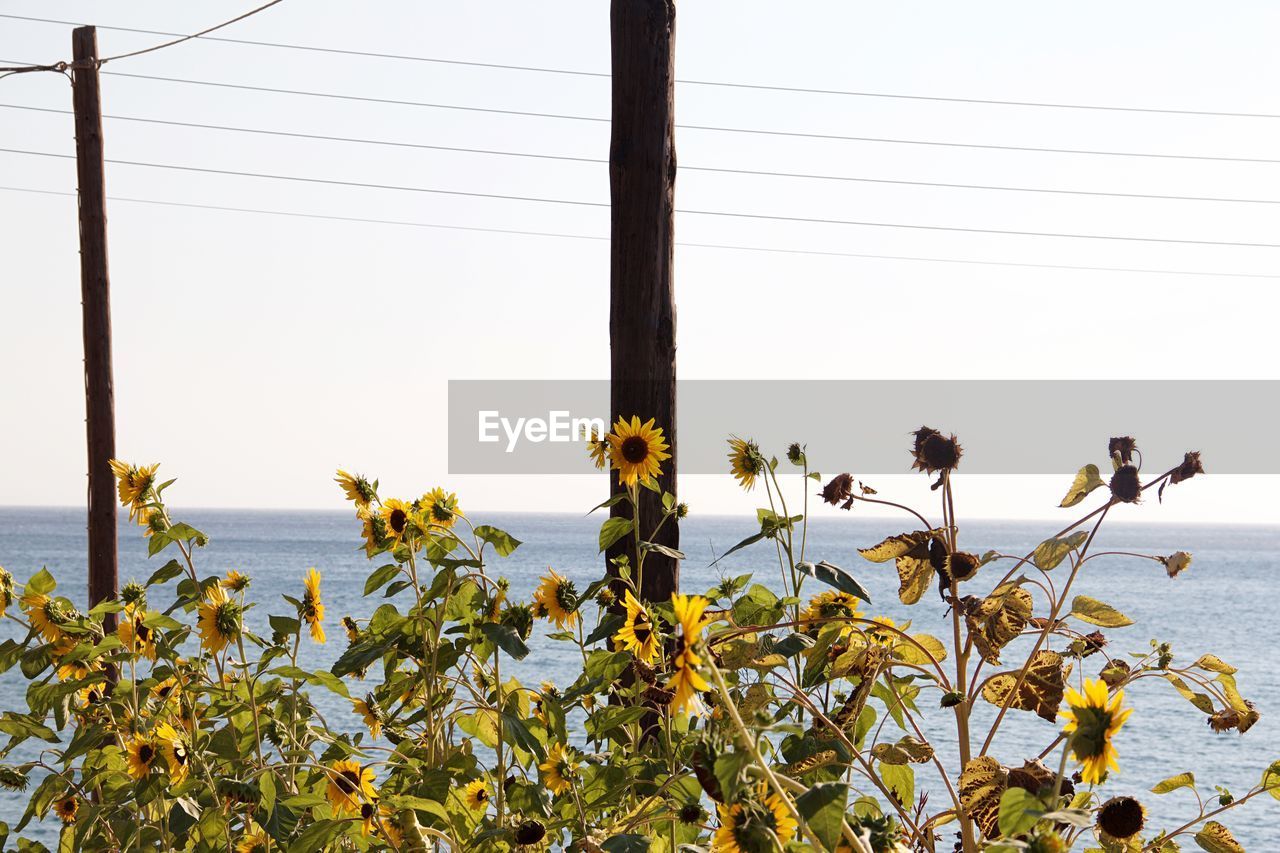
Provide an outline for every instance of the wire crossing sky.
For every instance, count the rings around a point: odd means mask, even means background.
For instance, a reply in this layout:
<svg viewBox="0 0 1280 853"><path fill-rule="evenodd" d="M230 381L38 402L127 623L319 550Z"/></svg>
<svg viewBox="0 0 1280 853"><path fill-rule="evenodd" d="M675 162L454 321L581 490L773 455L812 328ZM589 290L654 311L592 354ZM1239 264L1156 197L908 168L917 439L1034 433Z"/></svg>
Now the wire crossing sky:
<svg viewBox="0 0 1280 853"><path fill-rule="evenodd" d="M602 486L592 477L510 481L446 477L441 399L448 378L597 378L607 375L608 85L608 4L579 2L541 13L515 5L444 8L392 1L355 20L339 2L280 3L208 35L149 50L245 14L255 4L63 3L55 16L33 0L13 0L0 16L0 56L47 62L67 57L73 21L99 24L103 71L120 451L164 464L202 505L336 506L326 480L338 465L419 487L445 481L481 507L591 506ZM1280 16L1268 3L1238 3L1207 20L1188 2L1079 6L1070 15L994 1L929 12L822 1L780 17L768 3L708 1L682 4L677 39L680 367L683 378L1274 378L1269 325L1278 298L1261 282L1279 275L1280 121L1265 83L1280 69L1266 38ZM83 498L78 291L69 87L64 76L42 72L0 80L0 176L3 292L0 358L28 366L0 384L7 444L59 450L19 454L0 503L78 504ZM1151 516L1237 518L1260 493L1223 478ZM973 481L987 515L1050 514L1062 488L1035 478L1015 490ZM683 496L710 512L752 505L720 482L690 477ZM285 483L272 493L246 492L222 481L227 458ZM857 448L810 448L822 468L857 469ZM416 436L408 458L383 435L391 428Z"/></svg>

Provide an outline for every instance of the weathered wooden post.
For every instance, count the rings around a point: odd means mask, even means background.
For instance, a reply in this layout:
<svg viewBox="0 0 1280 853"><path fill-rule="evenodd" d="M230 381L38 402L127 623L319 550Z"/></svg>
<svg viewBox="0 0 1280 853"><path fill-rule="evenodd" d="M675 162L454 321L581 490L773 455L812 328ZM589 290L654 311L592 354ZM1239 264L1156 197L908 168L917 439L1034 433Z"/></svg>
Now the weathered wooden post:
<svg viewBox="0 0 1280 853"><path fill-rule="evenodd" d="M660 486L676 495L676 330L673 276L675 152L674 139L674 60L675 0L611 0L612 116L610 159L611 215L611 294L610 313L612 418L638 416L643 420L653 417L666 433L672 458L665 462ZM676 560L654 551L646 557L641 597L653 601L666 599L678 589L679 566ZM647 528L662 514L660 496L641 488L641 512ZM680 535L674 521L664 526L656 542L677 549ZM613 507L614 515L629 514L623 505ZM625 541L609 553L623 552ZM613 477L613 491L621 488Z"/></svg>
<svg viewBox="0 0 1280 853"><path fill-rule="evenodd" d="M90 606L117 596L117 552L116 499L113 474L108 463L115 456L113 375L106 225L104 163L96 29L90 26L73 30L73 97L77 162L88 465L88 590ZM109 614L103 622L107 631L115 630L115 614Z"/></svg>

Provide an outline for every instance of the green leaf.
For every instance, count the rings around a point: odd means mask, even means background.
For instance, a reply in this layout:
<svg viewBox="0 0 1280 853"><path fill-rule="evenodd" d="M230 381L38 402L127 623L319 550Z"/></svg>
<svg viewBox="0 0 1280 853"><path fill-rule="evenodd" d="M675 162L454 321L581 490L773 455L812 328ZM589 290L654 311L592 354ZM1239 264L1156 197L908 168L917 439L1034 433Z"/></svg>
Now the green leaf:
<svg viewBox="0 0 1280 853"><path fill-rule="evenodd" d="M1072 551L1080 547L1087 539L1087 533L1080 531L1065 537L1048 539L1038 545L1033 553L1033 563L1039 568L1045 571L1049 571L1060 565Z"/></svg>
<svg viewBox="0 0 1280 853"><path fill-rule="evenodd" d="M170 617L158 612L150 612L143 618L143 624L147 627L153 630L177 630L184 627L181 623Z"/></svg>
<svg viewBox="0 0 1280 853"><path fill-rule="evenodd" d="M796 563L796 569L806 575L814 578L869 603L871 602L869 594L863 586L855 580L849 573L837 566L825 561L815 564L811 562L804 561Z"/></svg>
<svg viewBox="0 0 1280 853"><path fill-rule="evenodd" d="M1211 714L1215 711L1212 699L1206 693L1197 693L1190 688L1183 679L1172 673L1165 673L1164 676L1180 694L1205 714Z"/></svg>
<svg viewBox="0 0 1280 853"><path fill-rule="evenodd" d="M602 524L599 535L599 550L603 552L633 530L633 523L631 519L619 517L611 517Z"/></svg>
<svg viewBox="0 0 1280 853"><path fill-rule="evenodd" d="M589 646L612 635L625 624L625 617L620 614L611 613L605 615L597 627L585 638L584 645Z"/></svg>
<svg viewBox="0 0 1280 853"><path fill-rule="evenodd" d="M475 535L481 540L493 546L496 553L502 557L506 557L513 553L522 542L504 531L488 525L479 525L474 530Z"/></svg>
<svg viewBox="0 0 1280 853"><path fill-rule="evenodd" d="M999 805L998 822L1000 833L1004 836L1011 838L1025 833L1034 827L1044 811L1044 804L1035 796L1021 787L1010 787L1002 794Z"/></svg>
<svg viewBox="0 0 1280 853"><path fill-rule="evenodd" d="M610 837L600 844L600 848L608 853L648 853L651 843L648 837L636 834L623 834Z"/></svg>
<svg viewBox="0 0 1280 853"><path fill-rule="evenodd" d="M391 563L379 567L370 574L365 582L363 595L367 596L382 587L396 576L400 570L398 564Z"/></svg>
<svg viewBox="0 0 1280 853"><path fill-rule="evenodd" d="M43 568L26 583L25 590L26 594L39 594L48 595L56 589L57 584L53 577L46 568Z"/></svg>
<svg viewBox="0 0 1280 853"><path fill-rule="evenodd" d="M737 543L709 565L713 566L726 558L730 555L748 546L764 539L768 534L761 532L752 535Z"/></svg>
<svg viewBox="0 0 1280 853"><path fill-rule="evenodd" d="M842 838L842 822L846 808L849 788L846 784L839 782L822 782L816 784L795 799L796 808L814 835L827 849L836 850Z"/></svg>
<svg viewBox="0 0 1280 853"><path fill-rule="evenodd" d="M1117 628L1132 625L1133 621L1108 604L1086 596L1076 596L1073 601L1070 615L1089 624L1110 628Z"/></svg>
<svg viewBox="0 0 1280 853"><path fill-rule="evenodd" d="M153 573L146 583L148 587L155 585L162 584L182 574L184 570L181 564L176 560L170 560L159 569Z"/></svg>
<svg viewBox="0 0 1280 853"><path fill-rule="evenodd" d="M284 635L290 635L295 634L300 630L301 622L296 618L279 615L269 615L268 619L271 629Z"/></svg>
<svg viewBox="0 0 1280 853"><path fill-rule="evenodd" d="M1077 505L1089 494L1094 490L1106 484L1101 478L1098 466L1091 464L1087 464L1078 471L1071 486L1060 504L1064 508Z"/></svg>
<svg viewBox="0 0 1280 853"><path fill-rule="evenodd" d="M523 660L530 651L515 629L510 626L496 623L482 623L479 628L487 638L513 658L517 660Z"/></svg>
<svg viewBox="0 0 1280 853"><path fill-rule="evenodd" d="M1214 821L1210 821L1193 837L1197 844L1208 853L1246 853L1245 849L1232 835L1223 824Z"/></svg>
<svg viewBox="0 0 1280 853"><path fill-rule="evenodd" d="M1271 764L1263 773L1260 785L1261 788L1266 791L1275 799L1280 800L1280 761L1276 761Z"/></svg>
<svg viewBox="0 0 1280 853"><path fill-rule="evenodd" d="M890 788L897 796L900 802L906 804L914 803L914 772L909 765L882 764L878 767L880 775L886 786Z"/></svg>
<svg viewBox="0 0 1280 853"><path fill-rule="evenodd" d="M1185 772L1167 778L1158 783L1150 789L1152 793L1160 795L1166 794L1178 789L1185 787L1195 788L1195 778L1193 773L1189 772Z"/></svg>
<svg viewBox="0 0 1280 853"><path fill-rule="evenodd" d="M655 552L673 559L682 560L686 559L684 553L676 549L657 543L642 540L639 544L640 550L646 552Z"/></svg>

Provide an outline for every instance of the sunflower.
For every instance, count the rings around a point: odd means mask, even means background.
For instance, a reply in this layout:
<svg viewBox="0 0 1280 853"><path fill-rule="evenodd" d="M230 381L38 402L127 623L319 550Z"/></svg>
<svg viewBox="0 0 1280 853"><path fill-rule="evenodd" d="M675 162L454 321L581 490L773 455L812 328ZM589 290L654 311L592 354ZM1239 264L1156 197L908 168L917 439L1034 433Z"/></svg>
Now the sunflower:
<svg viewBox="0 0 1280 853"><path fill-rule="evenodd" d="M142 511L145 507L146 496L154 484L156 470L160 467L158 463L146 466L134 466L113 458L109 464L117 479L117 489L121 505L130 508L130 521L140 521Z"/></svg>
<svg viewBox="0 0 1280 853"><path fill-rule="evenodd" d="M363 522L362 536L365 540L365 547L366 555L370 558L390 545L388 534L388 525L381 513L371 507L362 507L357 512L357 518Z"/></svg>
<svg viewBox="0 0 1280 853"><path fill-rule="evenodd" d="M603 437L598 429L594 427L590 428L583 427L580 438L588 444L588 454L596 470L603 470L608 466L609 452L609 442Z"/></svg>
<svg viewBox="0 0 1280 853"><path fill-rule="evenodd" d="M538 765L539 769L543 772L545 785L554 795L560 795L571 789L572 784L571 780L576 777L579 765L573 758L573 749L557 742L548 749L546 761Z"/></svg>
<svg viewBox="0 0 1280 853"><path fill-rule="evenodd" d="M344 616L341 621L346 633L349 643L356 643L360 638L360 630L357 621L349 616Z"/></svg>
<svg viewBox="0 0 1280 853"><path fill-rule="evenodd" d="M56 801L53 806L54 811L64 824L73 824L76 820L79 807L79 799L74 795L69 795Z"/></svg>
<svg viewBox="0 0 1280 853"><path fill-rule="evenodd" d="M728 455L730 462L731 472L734 477L747 492L754 488L756 477L764 473L765 462L755 441L742 439L732 435L728 440L730 451Z"/></svg>
<svg viewBox="0 0 1280 853"><path fill-rule="evenodd" d="M233 569L228 571L226 577L219 584L228 591L241 592L249 587L251 580L249 577L236 570Z"/></svg>
<svg viewBox="0 0 1280 853"><path fill-rule="evenodd" d="M1099 808L1096 819L1096 828L1100 839L1109 850L1112 845L1106 843L1113 841L1126 841L1141 832L1145 825L1147 814L1145 807L1135 798L1127 796L1118 796L1110 799Z"/></svg>
<svg viewBox="0 0 1280 853"><path fill-rule="evenodd" d="M70 614L61 602L42 593L26 593L20 600L21 606L26 613L32 628L42 634L49 643L57 642L65 636L61 628L70 618Z"/></svg>
<svg viewBox="0 0 1280 853"><path fill-rule="evenodd" d="M176 695L179 689L179 682L176 676L170 676L162 681L161 681L151 688L150 694L161 702L167 701L170 697Z"/></svg>
<svg viewBox="0 0 1280 853"><path fill-rule="evenodd" d="M145 611L134 611L127 607L123 618L118 625L117 634L122 646L134 654L142 654L150 660L155 661L157 657L154 632L144 623L147 615Z"/></svg>
<svg viewBox="0 0 1280 853"><path fill-rule="evenodd" d="M885 616L876 616L871 621L875 625L867 626L864 637L871 643L886 648L893 648L899 641L900 637L898 633L899 627L891 617Z"/></svg>
<svg viewBox="0 0 1280 853"><path fill-rule="evenodd" d="M741 802L730 805L718 804L717 809L720 824L713 836L711 850L715 853L748 853L773 847L773 836L783 847L795 835L798 825L780 796L763 788L759 792L760 802Z"/></svg>
<svg viewBox="0 0 1280 853"><path fill-rule="evenodd" d="M207 590L204 601L199 606L198 630L202 646L217 655L229 644L240 636L242 608L240 603L228 597L220 585L214 585Z"/></svg>
<svg viewBox="0 0 1280 853"><path fill-rule="evenodd" d="M620 416L612 431L606 436L612 463L619 473L619 483L634 487L638 480L655 478L661 474L660 462L670 458L670 454L665 452L670 446L664 442L662 429L654 426L655 422L652 418L642 425L638 417L632 416L630 423Z"/></svg>
<svg viewBox="0 0 1280 853"><path fill-rule="evenodd" d="M373 786L375 775L373 769L363 768L359 763L348 760L342 760L331 764L328 770L327 798L335 813L340 815L359 812L362 802L375 802L378 794Z"/></svg>
<svg viewBox="0 0 1280 853"><path fill-rule="evenodd" d="M380 513L385 526L385 535L392 548L403 542L412 520L412 507L408 504L401 500L392 498L384 502L381 507Z"/></svg>
<svg viewBox="0 0 1280 853"><path fill-rule="evenodd" d="M149 773L152 765L159 755L156 742L150 737L135 735L127 743L127 769L130 776L135 779L145 778Z"/></svg>
<svg viewBox="0 0 1280 853"><path fill-rule="evenodd" d="M703 662L694 650L702 631L711 620L703 619L703 613L710 602L703 596L672 594L672 606L681 632L677 640L677 650L672 662L673 673L665 688L675 694L671 703L674 710L696 711L700 709L697 693L709 690L709 685L696 669Z"/></svg>
<svg viewBox="0 0 1280 853"><path fill-rule="evenodd" d="M437 487L426 493L419 499L418 504L425 526L432 528L450 529L455 523L458 517L462 517L456 494L451 492L447 493L441 487Z"/></svg>
<svg viewBox="0 0 1280 853"><path fill-rule="evenodd" d="M187 778L190 767L190 752L185 734L178 732L174 727L167 723L160 723L155 730L155 738L158 743L160 753L165 759L171 777L175 783L180 783Z"/></svg>
<svg viewBox="0 0 1280 853"><path fill-rule="evenodd" d="M1107 685L1101 680L1085 679L1083 693L1069 688L1064 699L1070 709L1059 712L1068 722L1063 730L1069 737L1069 744L1077 761L1082 763L1082 780L1088 784L1099 784L1109 769L1119 769L1116 750L1111 741L1131 714L1133 709L1122 709L1123 691L1117 691L1109 700Z"/></svg>
<svg viewBox="0 0 1280 853"><path fill-rule="evenodd" d="M549 845L548 833L545 825L536 819L524 819L515 824L512 830L512 837L515 842L517 851L539 851L547 849Z"/></svg>
<svg viewBox="0 0 1280 853"><path fill-rule="evenodd" d="M539 586L533 593L535 612L551 620L562 630L577 623L579 617L576 611L579 603L574 584L553 570L549 569L549 574L543 577Z"/></svg>
<svg viewBox="0 0 1280 853"><path fill-rule="evenodd" d="M320 592L321 575L313 566L307 573L304 583L305 589L299 609L300 615L310 626L310 633L313 641L322 644L326 643L326 638L322 623L325 611Z"/></svg>
<svg viewBox="0 0 1280 853"><path fill-rule="evenodd" d="M339 468L336 473L335 481L343 488L346 498L354 503L358 509L367 508L375 496L374 489L367 479L361 475L353 475Z"/></svg>
<svg viewBox="0 0 1280 853"><path fill-rule="evenodd" d="M800 613L800 627L802 631L816 633L826 624L833 624L827 620L849 620L859 616L859 598L845 592L832 590L820 593L812 597L807 608ZM840 623L839 636L845 636L851 632L854 627L846 621Z"/></svg>
<svg viewBox="0 0 1280 853"><path fill-rule="evenodd" d="M627 615L624 625L614 635L615 641L624 649L630 651L642 662L651 664L659 651L659 639L653 628L652 621L646 609L628 589L623 600Z"/></svg>
<svg viewBox="0 0 1280 853"><path fill-rule="evenodd" d="M374 738L379 737L383 727L383 714L371 692L363 699L352 700L354 713L361 717Z"/></svg>
<svg viewBox="0 0 1280 853"><path fill-rule="evenodd" d="M462 794L462 799L467 808L475 812L486 811L491 797L488 784L484 779L477 779L466 785Z"/></svg>
<svg viewBox="0 0 1280 853"><path fill-rule="evenodd" d="M269 839L267 834L261 827L253 826L236 845L236 853L266 853L269 845Z"/></svg>
<svg viewBox="0 0 1280 853"><path fill-rule="evenodd" d="M12 603L14 599L13 595L14 581L12 575L6 570L0 567L0 618L3 618L7 609Z"/></svg>
<svg viewBox="0 0 1280 853"><path fill-rule="evenodd" d="M372 801L361 803L360 810L360 816L362 824L362 835L369 836L379 830L392 842L392 846L396 849L402 849L403 840L398 827L395 813L388 807Z"/></svg>

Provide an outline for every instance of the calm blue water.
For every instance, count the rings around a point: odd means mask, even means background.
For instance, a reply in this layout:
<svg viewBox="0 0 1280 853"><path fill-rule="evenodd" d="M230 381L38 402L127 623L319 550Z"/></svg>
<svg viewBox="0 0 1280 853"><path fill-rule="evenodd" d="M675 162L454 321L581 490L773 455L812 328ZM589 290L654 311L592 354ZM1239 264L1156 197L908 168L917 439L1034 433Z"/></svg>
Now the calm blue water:
<svg viewBox="0 0 1280 853"><path fill-rule="evenodd" d="M1202 716L1159 679L1142 680L1126 693L1137 710L1118 739L1122 768L1112 790L1139 795L1152 811L1152 827L1171 827L1195 815L1194 798L1186 791L1159 798L1144 792L1160 779L1186 769L1195 772L1203 793L1222 783L1238 795L1257 782L1265 765L1280 758L1280 731L1273 713L1280 700L1273 662L1277 558L1280 553L1280 527L1116 525L1102 530L1094 549L1162 553L1185 549L1196 556L1190 571L1172 581L1155 562L1104 558L1093 561L1074 591L1108 601L1137 622L1112 633L1111 654L1146 651L1150 637L1173 642L1178 661L1189 662L1210 650L1239 668L1240 690L1262 710L1262 720L1246 735L1211 733ZM253 577L250 598L262 605L250 612L251 628L265 633L267 613L293 614L279 594L300 595L303 573L313 565L321 569L330 641L325 647L303 642L304 667L329 667L346 646L339 618L368 616L383 598L361 598L365 578L373 567L359 550L359 526L348 513L204 510L178 515L209 534L212 542L196 558L201 575L222 574L233 567ZM496 561L489 572L510 578L514 597L526 598L549 566L583 585L601 574L595 545L599 516L492 514L472 521L497 525L525 542L510 559ZM44 565L60 580L59 592L84 605L85 521L80 510L0 508L0 563L21 582ZM853 550L909 528L893 520L860 518L832 511L810 526L809 559L826 559L853 572L873 594L872 613L913 620L914 628L943 636L948 629L941 603L931 594L911 609L897 602L895 569L866 563ZM738 553L713 570L711 559L758 529L752 517L737 518L690 518L682 527L683 590L702 593L725 575L755 571L759 581L777 589L777 565L766 545ZM967 550L1024 553L1056 529L1046 524L978 522L963 528L962 543ZM1280 850L1280 804L1264 796L1227 815L1225 822L1251 850ZM514 666L514 674L529 685L547 679L563 686L573 679L573 647L544 640L545 622L536 630L531 657ZM1029 715L1012 712L993 753L1012 766L1037 753L1053 736L1053 727ZM169 555L148 559L138 528L121 523L120 580L145 580ZM360 727L347 702L318 688L312 694L327 720ZM25 708L21 675L15 670L0 677L0 709ZM15 824L25 803L18 795L0 797L0 819ZM50 824L28 828L27 835L51 844L58 830ZM995 579L987 568L966 588L983 593ZM920 769L917 788L938 786ZM1084 669L1092 677L1100 665L1090 658ZM939 750L950 768L956 760L945 748ZM811 580L805 594L818 590Z"/></svg>

